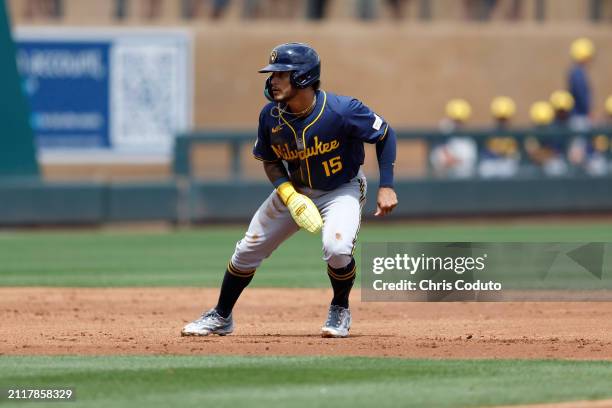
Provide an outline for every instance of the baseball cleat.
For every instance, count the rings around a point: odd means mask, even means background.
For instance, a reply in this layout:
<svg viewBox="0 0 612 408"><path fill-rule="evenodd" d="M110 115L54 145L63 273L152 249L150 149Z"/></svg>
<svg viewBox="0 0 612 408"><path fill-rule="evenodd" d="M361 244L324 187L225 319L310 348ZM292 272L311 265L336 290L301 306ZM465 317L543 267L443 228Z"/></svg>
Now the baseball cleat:
<svg viewBox="0 0 612 408"><path fill-rule="evenodd" d="M214 308L206 312L198 319L188 324L182 329L181 334L183 336L206 336L210 334L217 334L223 336L232 333L234 328L232 313L226 318L222 317Z"/></svg>
<svg viewBox="0 0 612 408"><path fill-rule="evenodd" d="M331 305L329 309L328 316L324 326L322 328L321 333L322 337L329 338L348 337L351 323L351 313L349 309L341 306Z"/></svg>

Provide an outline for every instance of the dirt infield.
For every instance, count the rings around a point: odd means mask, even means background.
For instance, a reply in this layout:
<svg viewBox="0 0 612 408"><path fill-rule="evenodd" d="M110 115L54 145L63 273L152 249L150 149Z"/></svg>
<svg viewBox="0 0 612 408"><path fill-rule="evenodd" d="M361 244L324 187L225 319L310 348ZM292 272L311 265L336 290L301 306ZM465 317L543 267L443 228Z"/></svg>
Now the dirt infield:
<svg viewBox="0 0 612 408"><path fill-rule="evenodd" d="M0 288L0 355L59 354L206 354L267 355L347 355L437 358L529 358L612 359L612 303L595 302L575 303L361 303L358 290L352 296L353 325L350 339L322 339L318 333L325 316L330 291L325 289L247 289L235 311L236 330L232 336L196 338L179 336L181 327L216 301L218 289L170 288L115 288L111 289L49 288Z"/></svg>

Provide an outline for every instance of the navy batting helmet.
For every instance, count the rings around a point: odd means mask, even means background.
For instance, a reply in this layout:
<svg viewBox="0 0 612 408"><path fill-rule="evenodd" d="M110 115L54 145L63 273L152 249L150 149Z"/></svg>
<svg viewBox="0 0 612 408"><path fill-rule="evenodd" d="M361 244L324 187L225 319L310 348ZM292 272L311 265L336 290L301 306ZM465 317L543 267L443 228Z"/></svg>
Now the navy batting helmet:
<svg viewBox="0 0 612 408"><path fill-rule="evenodd" d="M291 72L290 81L293 87L303 89L313 84L320 79L320 59L316 51L311 47L303 43L287 43L275 47L271 52L268 65L258 71L259 73L282 72ZM271 89L271 77L267 79L264 91L266 98L273 101Z"/></svg>

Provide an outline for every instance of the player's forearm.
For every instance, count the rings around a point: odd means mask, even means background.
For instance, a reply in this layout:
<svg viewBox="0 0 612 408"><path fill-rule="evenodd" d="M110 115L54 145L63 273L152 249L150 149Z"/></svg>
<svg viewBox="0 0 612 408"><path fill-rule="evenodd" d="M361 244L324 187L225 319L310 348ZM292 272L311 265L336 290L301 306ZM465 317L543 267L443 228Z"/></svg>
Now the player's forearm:
<svg viewBox="0 0 612 408"><path fill-rule="evenodd" d="M380 180L379 187L393 187L394 169L394 165L396 158L396 138L393 129L389 128L388 133L384 139L376 143L376 152L379 166Z"/></svg>
<svg viewBox="0 0 612 408"><path fill-rule="evenodd" d="M266 174L268 178L275 187L277 187L283 183L289 181L289 177L286 169L281 161L275 162L264 162L264 169Z"/></svg>

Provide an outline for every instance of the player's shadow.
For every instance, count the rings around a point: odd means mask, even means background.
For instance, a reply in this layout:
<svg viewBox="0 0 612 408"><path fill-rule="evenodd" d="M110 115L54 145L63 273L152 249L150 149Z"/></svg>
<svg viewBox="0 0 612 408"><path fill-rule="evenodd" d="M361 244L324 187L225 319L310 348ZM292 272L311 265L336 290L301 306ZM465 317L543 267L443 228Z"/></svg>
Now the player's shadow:
<svg viewBox="0 0 612 408"><path fill-rule="evenodd" d="M179 337L184 341L193 341L197 342L206 341L217 341L225 339L231 340L250 339L256 339L267 340L271 343L273 343L273 339L288 339L292 338L331 340L336 340L333 338L324 338L319 334L293 334L289 333L269 334L240 334L236 333L228 336L219 336L215 335L205 336L183 336ZM390 338L401 337L401 336L390 334L350 334L347 339L356 338Z"/></svg>
<svg viewBox="0 0 612 408"><path fill-rule="evenodd" d="M327 339L318 334L301 334L281 333L276 334L254 335L243 335L237 334L232 336L236 337L249 338L274 339L272 338L310 338ZM386 334L350 334L347 338L372 337L383 337L388 338L397 337L396 335Z"/></svg>

